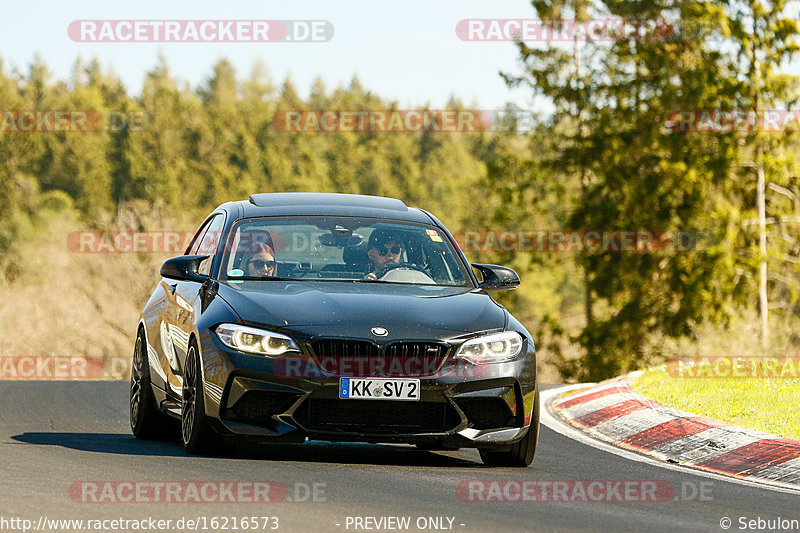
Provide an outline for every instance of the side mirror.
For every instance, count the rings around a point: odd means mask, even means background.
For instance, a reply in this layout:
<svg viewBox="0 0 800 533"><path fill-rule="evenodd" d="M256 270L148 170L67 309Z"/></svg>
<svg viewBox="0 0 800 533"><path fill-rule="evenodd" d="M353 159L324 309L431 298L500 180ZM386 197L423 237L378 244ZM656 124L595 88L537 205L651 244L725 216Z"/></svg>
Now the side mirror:
<svg viewBox="0 0 800 533"><path fill-rule="evenodd" d="M168 259L162 266L160 272L161 276L166 278L184 281L193 281L202 283L208 280L208 276L198 272L200 263L209 257L208 255L187 255Z"/></svg>
<svg viewBox="0 0 800 533"><path fill-rule="evenodd" d="M482 273L483 280L478 286L486 291L497 290L510 290L518 288L520 284L520 279L517 273L513 270L504 266L489 264L478 264L476 263L471 265Z"/></svg>

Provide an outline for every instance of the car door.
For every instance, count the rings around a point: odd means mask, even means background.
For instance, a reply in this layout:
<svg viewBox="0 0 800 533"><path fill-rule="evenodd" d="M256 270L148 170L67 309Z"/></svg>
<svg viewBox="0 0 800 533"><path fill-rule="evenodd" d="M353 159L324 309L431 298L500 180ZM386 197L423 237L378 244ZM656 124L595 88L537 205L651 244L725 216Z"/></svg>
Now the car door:
<svg viewBox="0 0 800 533"><path fill-rule="evenodd" d="M174 344L170 336L168 324L175 321L170 319L175 312L175 303L174 290L177 286L173 280L162 277L147 305L145 312L147 322L148 338L148 351L152 348L156 358L150 357L151 378L153 385L169 394L171 389L168 383L166 369L173 367L177 368L177 356ZM199 247L203 236L208 228L210 218L203 222L195 233L185 253L190 254Z"/></svg>
<svg viewBox="0 0 800 533"><path fill-rule="evenodd" d="M165 295L161 332L170 341L161 343L165 348L167 392L174 396L180 396L182 385L182 370L189 344L190 335L193 330L197 315L200 313L200 291L202 284L197 282L163 279L161 285ZM207 255L211 256L200 264L199 273L210 274L211 266L225 221L224 213L217 213L208 219L188 250L188 255Z"/></svg>

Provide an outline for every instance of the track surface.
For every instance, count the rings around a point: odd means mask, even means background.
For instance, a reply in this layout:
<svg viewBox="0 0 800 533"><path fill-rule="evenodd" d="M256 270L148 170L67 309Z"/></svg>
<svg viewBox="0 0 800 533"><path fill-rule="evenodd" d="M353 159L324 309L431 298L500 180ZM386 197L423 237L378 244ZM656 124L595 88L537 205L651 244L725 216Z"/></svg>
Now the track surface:
<svg viewBox="0 0 800 533"><path fill-rule="evenodd" d="M412 532L418 517L451 517L456 532L534 531L721 531L720 518L731 517L734 530L739 530L739 517L800 519L800 496L679 472L631 460L582 444L542 426L536 459L529 469L484 468L476 451L425 452L409 446L314 443L265 446L237 452L233 457L189 457L177 443L136 441L130 433L128 422L128 382L0 382L0 476L0 516L37 520L41 517L71 519L153 518L166 519L209 517L278 516L281 531L357 531L346 527L346 516L410 516ZM710 488L711 501L671 501L659 503L551 502L472 503L460 501L455 490L459 482L473 479L592 480L666 480L680 492L682 486ZM80 481L131 481L276 481L288 486L288 499L295 499L295 484L324 484L324 501L287 501L269 504L77 503L70 498L69 486Z"/></svg>

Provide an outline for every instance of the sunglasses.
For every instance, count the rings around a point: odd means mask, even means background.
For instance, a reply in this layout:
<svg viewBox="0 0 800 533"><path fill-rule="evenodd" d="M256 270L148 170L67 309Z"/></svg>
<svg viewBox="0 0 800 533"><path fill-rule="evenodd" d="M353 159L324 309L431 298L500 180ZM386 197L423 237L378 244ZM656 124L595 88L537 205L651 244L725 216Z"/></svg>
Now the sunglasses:
<svg viewBox="0 0 800 533"><path fill-rule="evenodd" d="M385 256L389 253L396 255L401 254L402 250L401 246L397 245L393 245L395 246L389 247L385 246L378 251L379 256Z"/></svg>
<svg viewBox="0 0 800 533"><path fill-rule="evenodd" d="M265 267L271 269L275 267L277 263L273 260L271 261L267 261L256 259L249 262L249 265L251 265L258 269L261 269Z"/></svg>

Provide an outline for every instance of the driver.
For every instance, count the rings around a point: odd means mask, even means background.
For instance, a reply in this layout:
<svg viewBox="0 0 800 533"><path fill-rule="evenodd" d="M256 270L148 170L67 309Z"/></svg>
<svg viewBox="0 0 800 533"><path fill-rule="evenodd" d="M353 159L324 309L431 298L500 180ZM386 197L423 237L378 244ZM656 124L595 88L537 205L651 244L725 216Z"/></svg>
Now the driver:
<svg viewBox="0 0 800 533"><path fill-rule="evenodd" d="M403 250L403 245L401 239L391 231L382 229L376 229L371 234L368 241L368 248L367 255L371 263L371 270L365 277L365 279L376 280L380 271L389 265L399 263Z"/></svg>

